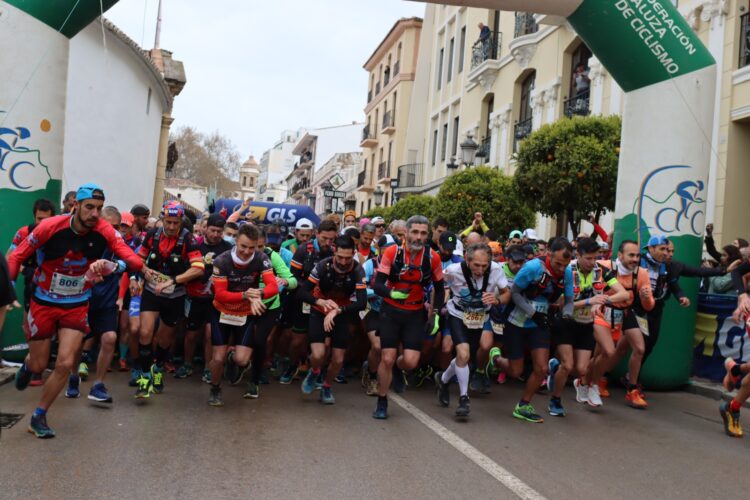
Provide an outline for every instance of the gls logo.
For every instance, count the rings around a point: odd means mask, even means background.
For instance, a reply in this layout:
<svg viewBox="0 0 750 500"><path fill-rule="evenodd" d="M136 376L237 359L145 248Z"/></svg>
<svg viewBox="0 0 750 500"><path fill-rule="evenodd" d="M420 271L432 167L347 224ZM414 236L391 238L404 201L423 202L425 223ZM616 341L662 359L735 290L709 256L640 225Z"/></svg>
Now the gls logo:
<svg viewBox="0 0 750 500"><path fill-rule="evenodd" d="M285 222L289 224L296 222L297 216L296 218L297 209L275 208L270 208L267 213L267 220L272 221L280 217Z"/></svg>

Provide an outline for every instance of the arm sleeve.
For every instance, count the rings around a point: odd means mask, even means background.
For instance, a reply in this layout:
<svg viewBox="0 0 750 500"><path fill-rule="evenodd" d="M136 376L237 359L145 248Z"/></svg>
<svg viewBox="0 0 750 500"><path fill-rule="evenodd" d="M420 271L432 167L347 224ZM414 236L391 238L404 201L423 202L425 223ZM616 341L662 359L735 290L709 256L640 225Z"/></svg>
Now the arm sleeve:
<svg viewBox="0 0 750 500"><path fill-rule="evenodd" d="M316 299L312 293L316 283L309 279L300 283L297 293L297 298L309 304L314 305L316 301Z"/></svg>
<svg viewBox="0 0 750 500"><path fill-rule="evenodd" d="M376 277L373 286L373 290L375 294L384 298L390 298L390 290L387 285L388 276L382 272L377 271Z"/></svg>
<svg viewBox="0 0 750 500"><path fill-rule="evenodd" d="M433 310L438 311L442 309L445 303L445 287L442 279L434 282L434 299Z"/></svg>
<svg viewBox="0 0 750 500"><path fill-rule="evenodd" d="M679 276L688 277L707 277L722 276L726 274L726 270L722 268L709 268L689 266L689 265L680 262L679 271Z"/></svg>
<svg viewBox="0 0 750 500"><path fill-rule="evenodd" d="M744 285L743 276L750 272L750 263L745 262L731 272L731 276L734 287L738 294L746 293L745 283Z"/></svg>
<svg viewBox="0 0 750 500"><path fill-rule="evenodd" d="M285 263L282 257L276 252L271 253L271 259L274 271L277 276L288 281L288 289L293 289L297 288L298 282Z"/></svg>
<svg viewBox="0 0 750 500"><path fill-rule="evenodd" d="M9 278L11 282L15 282L22 264L38 249L46 242L50 235L49 226L43 222L33 230L31 234L21 242L15 250L10 255L8 259Z"/></svg>
<svg viewBox="0 0 750 500"><path fill-rule="evenodd" d="M264 300L269 299L273 297L278 294L278 285L274 274L272 269L268 269L262 273L262 280L265 285L262 291L262 299Z"/></svg>
<svg viewBox="0 0 750 500"><path fill-rule="evenodd" d="M461 237L465 237L469 235L472 232L473 226L469 226L469 227L463 230L459 235Z"/></svg>
<svg viewBox="0 0 750 500"><path fill-rule="evenodd" d="M607 232L598 224L597 223L593 223L594 230L598 236L603 240L601 241L607 242L609 236Z"/></svg>
<svg viewBox="0 0 750 500"><path fill-rule="evenodd" d="M356 287L355 296L356 300L342 308L342 312L359 311L365 310L367 303L367 290L365 273L363 269L360 265L357 269L356 277L355 279L357 283Z"/></svg>
<svg viewBox="0 0 750 500"><path fill-rule="evenodd" d="M569 265L565 270L565 274L564 278L565 282L564 303L562 311L563 317L570 317L573 315L574 305L574 297L573 274L572 269Z"/></svg>
<svg viewBox="0 0 750 500"><path fill-rule="evenodd" d="M511 291L511 296L514 304L520 309L528 316L532 316L537 311L531 304L529 300L522 294L523 290L514 282Z"/></svg>
<svg viewBox="0 0 750 500"><path fill-rule="evenodd" d="M129 288L129 279L127 275L128 274L123 273L121 277L119 287L118 294L118 298L123 299L124 299L125 296Z"/></svg>
<svg viewBox="0 0 750 500"><path fill-rule="evenodd" d="M721 253L716 249L715 242L712 236L706 236L704 242L705 240L705 245L707 253L714 259L718 262L722 261L721 260Z"/></svg>
<svg viewBox="0 0 750 500"><path fill-rule="evenodd" d="M223 303L238 303L243 300L243 296L242 292L232 292L228 291L228 281L224 278L212 277L214 287L216 300Z"/></svg>
<svg viewBox="0 0 750 500"><path fill-rule="evenodd" d="M303 273L303 264L307 256L306 248L298 247L292 259L291 264L291 272L296 279L297 279L299 283Z"/></svg>

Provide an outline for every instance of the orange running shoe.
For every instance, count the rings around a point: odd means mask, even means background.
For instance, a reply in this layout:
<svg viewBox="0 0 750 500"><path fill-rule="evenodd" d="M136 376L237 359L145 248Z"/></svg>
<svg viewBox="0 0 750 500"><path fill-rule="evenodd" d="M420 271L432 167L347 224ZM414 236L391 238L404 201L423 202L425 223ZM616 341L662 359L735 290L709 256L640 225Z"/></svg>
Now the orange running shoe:
<svg viewBox="0 0 750 500"><path fill-rule="evenodd" d="M599 387L600 397L605 398L606 398L610 397L610 394L608 390L608 379L605 377L600 378L598 385L599 385Z"/></svg>
<svg viewBox="0 0 750 500"><path fill-rule="evenodd" d="M727 357L724 362L724 365L726 370L726 374L723 380L723 386L727 391L731 391L737 388L742 378L741 376L733 376L731 372L732 368L738 364L731 358Z"/></svg>
<svg viewBox="0 0 750 500"><path fill-rule="evenodd" d="M36 373L32 375L32 378L29 384L30 386L35 387L42 386L44 383L42 376L42 374L36 374Z"/></svg>
<svg viewBox="0 0 750 500"><path fill-rule="evenodd" d="M628 391L625 397L627 404L633 408L638 409L647 409L648 405L643 394L639 389L635 388Z"/></svg>
<svg viewBox="0 0 750 500"><path fill-rule="evenodd" d="M119 364L119 371L122 372L127 372L128 370L127 361L124 359L119 359L118 366Z"/></svg>

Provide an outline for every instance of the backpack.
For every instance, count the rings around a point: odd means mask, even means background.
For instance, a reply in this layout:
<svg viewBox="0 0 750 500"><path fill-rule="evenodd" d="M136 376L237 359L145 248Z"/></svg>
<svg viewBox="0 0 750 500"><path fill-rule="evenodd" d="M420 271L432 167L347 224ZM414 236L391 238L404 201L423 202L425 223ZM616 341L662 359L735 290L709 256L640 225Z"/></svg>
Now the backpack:
<svg viewBox="0 0 750 500"><path fill-rule="evenodd" d="M159 250L161 237L164 233L163 228L159 228L153 233L151 251L145 262L146 266L152 269L160 270L166 267L172 273L176 276L181 274L188 270L191 265L184 260L185 240L191 233L183 227L166 263Z"/></svg>
<svg viewBox="0 0 750 500"><path fill-rule="evenodd" d="M405 264L405 251L402 246L398 246L393 264L388 279L393 284L400 282L411 284L419 284L423 287L429 286L432 282L432 250L428 247L423 248L422 259L420 266L415 268L419 269L421 274L420 280L415 281L402 279L401 277ZM415 269L411 264L409 269Z"/></svg>
<svg viewBox="0 0 750 500"><path fill-rule="evenodd" d="M574 297L579 297L579 299L586 299L592 297L592 296L601 294L604 290L603 271L598 264L595 265L593 270L594 276L592 280L592 288L586 291L584 295L581 295L581 281L580 272L577 265L572 269L573 275L573 279Z"/></svg>

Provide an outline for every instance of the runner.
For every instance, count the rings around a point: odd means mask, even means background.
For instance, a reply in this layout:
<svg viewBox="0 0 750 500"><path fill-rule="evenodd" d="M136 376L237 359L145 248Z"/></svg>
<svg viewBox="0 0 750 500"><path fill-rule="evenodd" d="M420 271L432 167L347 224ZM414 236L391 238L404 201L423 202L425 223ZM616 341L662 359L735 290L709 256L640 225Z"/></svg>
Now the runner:
<svg viewBox="0 0 750 500"><path fill-rule="evenodd" d="M28 386L32 373L41 373L48 365L52 338L56 333L59 345L55 368L45 383L39 405L32 414L29 430L40 438L52 438L56 434L46 423L46 413L64 386L74 364L84 336L89 330L87 319L89 298L94 281L98 280L110 270L105 260L98 260L106 248L110 248L118 258L123 259L131 269L139 270L143 264L128 247L111 225L100 218L104 200L104 191L96 184L86 184L77 189L74 214L52 217L41 222L11 255L9 263L10 280L15 280L22 265L35 251L40 262L34 277L34 291L25 329L30 351L16 375L16 389L23 390Z"/></svg>
<svg viewBox="0 0 750 500"><path fill-rule="evenodd" d="M373 241L375 237L376 229L374 225L370 223L363 225L360 231L360 238L357 247L357 253L356 257L359 264L364 265L367 261L376 257L378 251L374 248Z"/></svg>
<svg viewBox="0 0 750 500"><path fill-rule="evenodd" d="M179 202L171 201L166 203L163 209L163 227L149 231L137 253L144 261L143 275L145 279L145 287L141 296L139 343L138 357L136 367L138 371L136 399L148 399L151 393L161 393L164 388L164 369L174 337L176 324L184 317L185 305L186 284L202 276L205 269L203 257L192 235L183 225L184 208ZM159 323L156 333L156 352L152 354L152 347L157 318Z"/></svg>
<svg viewBox="0 0 750 500"><path fill-rule="evenodd" d="M488 312L491 306L507 303L510 299L510 294L504 274L499 264L492 262L492 251L486 244L480 244L466 247L466 262L451 264L445 270L445 286L451 291L452 297L447 303L448 315L447 321L456 350L456 357L451 361L447 371L435 373L435 379L439 403L446 408L449 404L449 393L448 386L455 374L458 381L460 396L456 417L468 417L470 412L470 402L468 394L470 371L468 367L472 351L476 351L480 344L484 345L488 352L492 344L492 331L484 332L483 327L488 318Z"/></svg>
<svg viewBox="0 0 750 500"><path fill-rule="evenodd" d="M309 219L303 218L297 221L295 225L294 238L283 242L281 246L294 254L300 246L304 246L312 239L314 230L314 224Z"/></svg>
<svg viewBox="0 0 750 500"><path fill-rule="evenodd" d="M726 358L724 363L726 370L726 374L723 381L724 388L729 392L737 390L735 396L729 401L723 401L720 405L720 414L723 420L726 434L732 437L740 438L743 437L743 430L740 421L740 410L742 406L750 397L750 363L739 364L731 358ZM737 309L733 315L738 324L744 324L747 320L747 314Z"/></svg>
<svg viewBox="0 0 750 500"><path fill-rule="evenodd" d="M387 248L381 260L373 288L378 295L385 299L380 316L380 336L382 351L381 362L378 369L378 401L373 417L377 419L387 419L387 392L393 379L395 392L404 391L403 370L415 369L419 361L425 323L432 324L436 313L442 309L444 302L443 272L440 257L426 245L429 232L429 221L425 216L416 215L409 218L406 225L407 233L405 241L402 245ZM430 308L425 307L425 286L434 285L435 294L434 301ZM403 354L397 358L399 344L403 345Z"/></svg>
<svg viewBox="0 0 750 500"><path fill-rule="evenodd" d="M557 238L551 243L549 256L542 258L535 258L526 263L516 275L512 289L513 306L509 313L503 336L509 362L509 374L517 379L522 373L524 366L524 351L527 347L531 352L533 371L529 376L520 401L516 406L513 413L514 417L534 423L543 423L543 418L536 413L531 403L532 398L546 377L549 358L550 340L549 317L550 305L555 303L563 295L565 303L562 312L564 318L571 317L573 309L572 271L568 268L573 252L572 246L566 238Z"/></svg>
<svg viewBox="0 0 750 500"><path fill-rule="evenodd" d="M385 234L386 230L386 226L384 218L379 216L371 218L370 223L374 225L376 229L375 236L376 241Z"/></svg>
<svg viewBox="0 0 750 500"><path fill-rule="evenodd" d="M215 289L214 310L211 323L212 338L211 385L208 404L212 406L224 406L221 394L221 381L230 340L234 338L235 348L228 361L230 365L230 384L238 384L249 365L254 350L264 350L267 336L278 316L271 313L263 302L277 295L278 287L273 271L271 261L264 252L258 249L260 234L257 226L247 223L239 229L236 246L230 251L223 253L214 260L212 281ZM243 397L252 398L258 397L248 390ZM261 282L264 286L261 291Z"/></svg>
<svg viewBox="0 0 750 500"><path fill-rule="evenodd" d="M350 339L350 328L360 319L358 313L364 310L367 304L366 279L363 269L354 258L355 250L355 243L349 236L338 236L334 243L334 255L318 262L306 282L301 285L299 295L302 300L312 306L309 322L309 338L311 350L311 367L302 384L302 392L309 395L315 390L316 381L321 375L321 369L330 355L320 395L320 401L324 404L335 404L331 383L342 367ZM355 301L350 300L352 296L356 297Z"/></svg>

